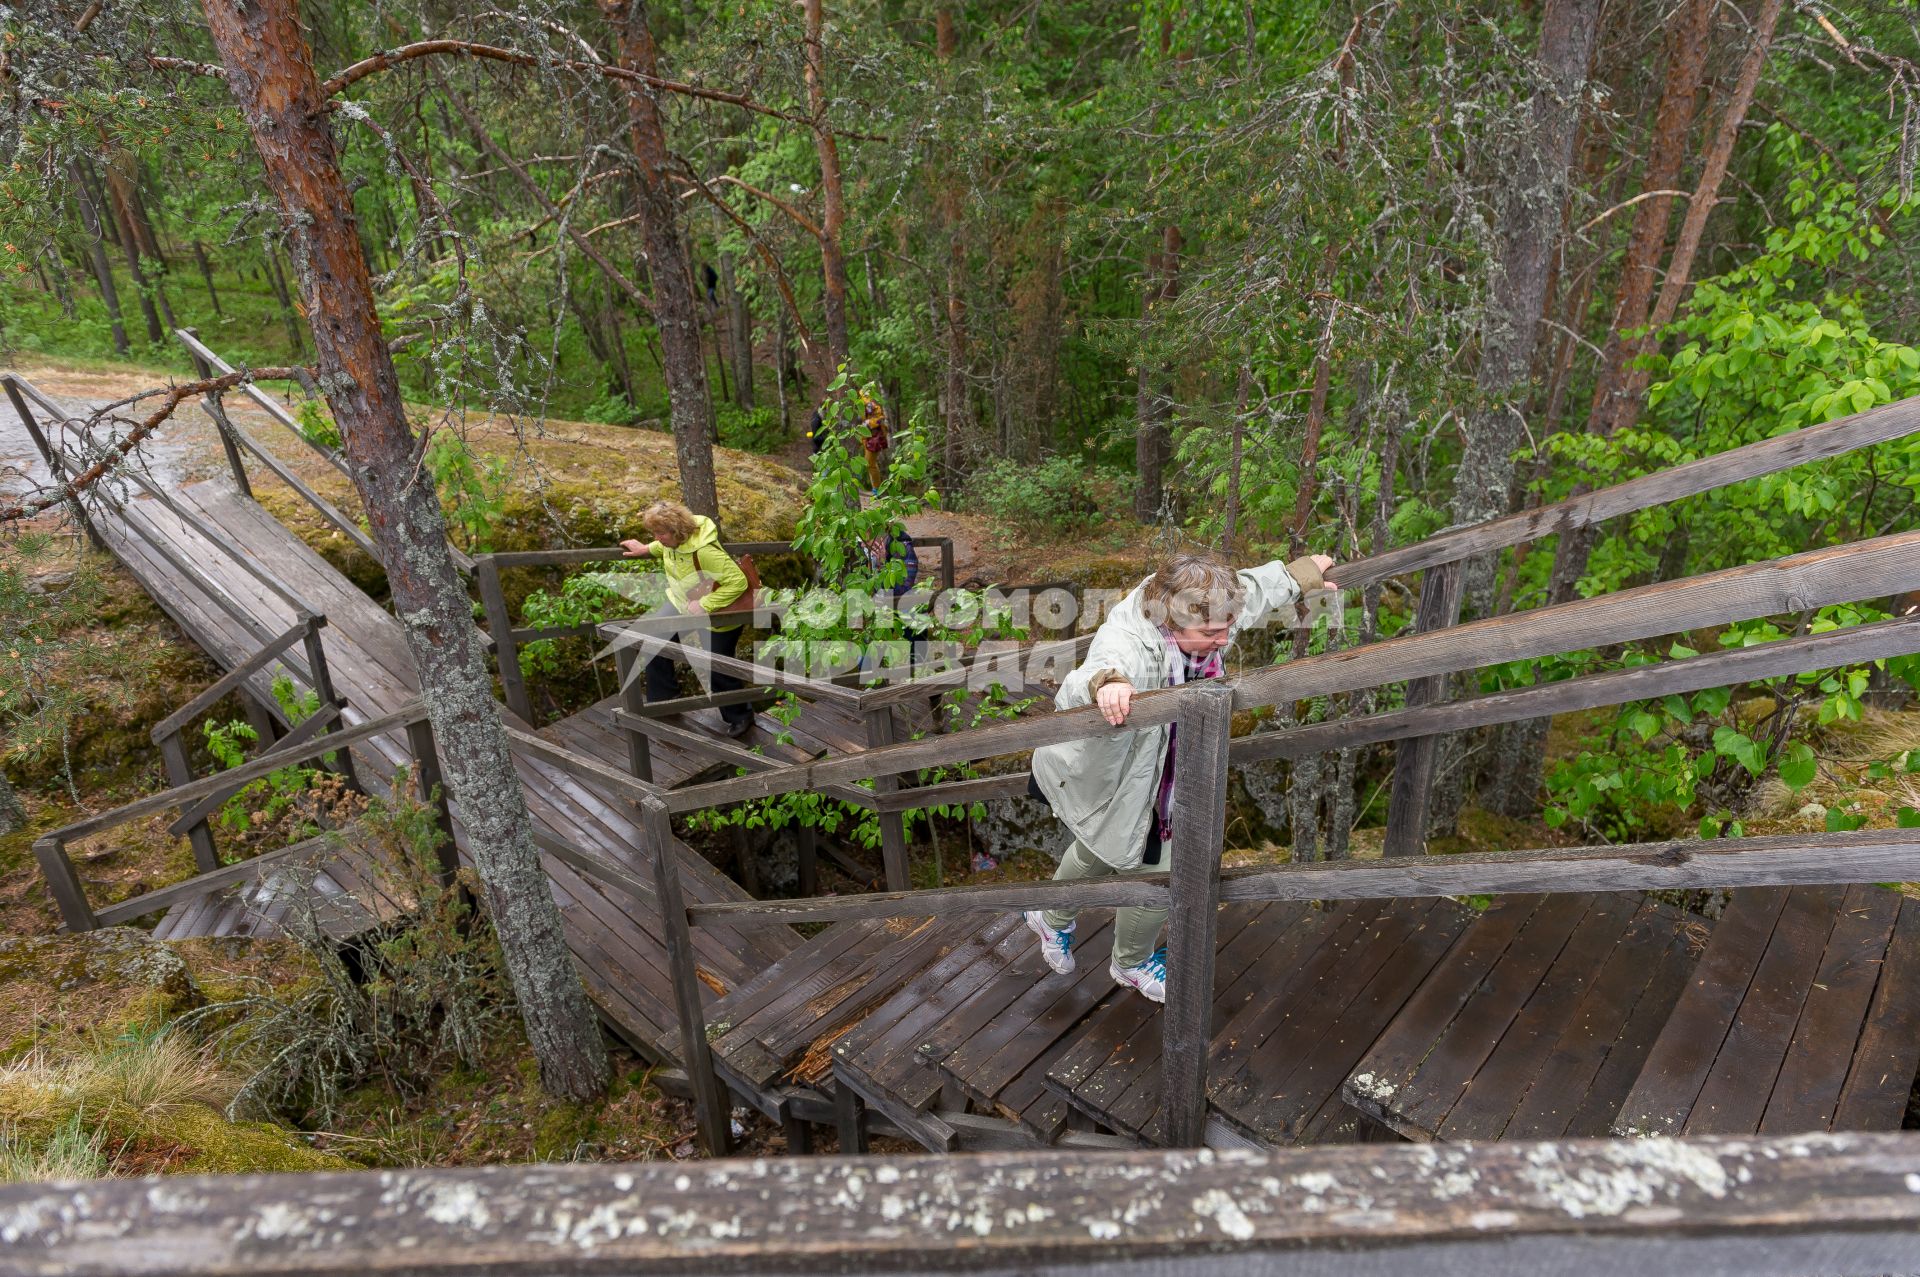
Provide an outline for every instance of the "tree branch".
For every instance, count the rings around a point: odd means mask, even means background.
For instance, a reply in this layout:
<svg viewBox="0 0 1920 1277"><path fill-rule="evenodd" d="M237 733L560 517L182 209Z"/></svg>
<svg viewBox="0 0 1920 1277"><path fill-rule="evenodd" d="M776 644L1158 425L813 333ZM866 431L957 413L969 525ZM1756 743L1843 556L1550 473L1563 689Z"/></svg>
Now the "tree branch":
<svg viewBox="0 0 1920 1277"><path fill-rule="evenodd" d="M304 368L271 367L258 369L244 369L218 377L171 386L165 391L162 404L90 465L53 493L0 508L0 525L31 518L54 506L72 501L104 476L170 417L182 402L197 395L215 394L255 380L296 380L310 372ZM87 420L89 428L110 410L104 409Z"/></svg>
<svg viewBox="0 0 1920 1277"><path fill-rule="evenodd" d="M790 282L779 261L751 225L714 192L698 175L684 156L677 156L685 175L676 175L704 197L741 230L772 275L796 326L803 350L810 360L813 354L811 332L800 312ZM724 176L718 180L725 180L737 185L746 185Z"/></svg>
<svg viewBox="0 0 1920 1277"><path fill-rule="evenodd" d="M730 175L722 174L712 179L715 183L735 186L772 204L817 240L824 238L823 229L791 205L768 192L752 186Z"/></svg>

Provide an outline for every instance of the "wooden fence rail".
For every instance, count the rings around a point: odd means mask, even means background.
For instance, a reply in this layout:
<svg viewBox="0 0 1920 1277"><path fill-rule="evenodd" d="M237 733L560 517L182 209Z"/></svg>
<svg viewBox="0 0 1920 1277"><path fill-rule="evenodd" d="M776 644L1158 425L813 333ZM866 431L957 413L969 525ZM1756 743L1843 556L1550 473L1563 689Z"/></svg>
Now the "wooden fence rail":
<svg viewBox="0 0 1920 1277"><path fill-rule="evenodd" d="M24 1277L313 1277L336 1274L466 1277L495 1273L640 1274L1025 1274L1108 1273L1163 1277L1262 1277L1279 1272L1349 1277L1420 1272L1438 1277L1611 1277L1622 1272L1699 1277L1837 1277L1912 1270L1920 1219L1920 1140L1909 1133L1675 1140L1323 1145L1260 1153L1061 1151L983 1154L960 1161L922 1156L534 1166L125 1180L0 1186L1 1268Z"/></svg>

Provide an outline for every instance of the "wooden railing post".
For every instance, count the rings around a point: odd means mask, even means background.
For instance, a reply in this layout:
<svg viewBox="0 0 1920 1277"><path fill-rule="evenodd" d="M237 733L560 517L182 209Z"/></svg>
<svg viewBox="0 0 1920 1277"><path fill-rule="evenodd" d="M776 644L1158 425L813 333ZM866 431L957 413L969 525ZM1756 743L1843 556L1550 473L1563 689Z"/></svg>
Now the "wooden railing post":
<svg viewBox="0 0 1920 1277"><path fill-rule="evenodd" d="M50 476L54 483L59 484L66 482L67 467L61 457L56 454L48 438L33 415L11 375L3 379L7 396L49 469ZM77 495L70 499L69 506L76 521L96 550L105 550L107 546L87 515L80 499Z"/></svg>
<svg viewBox="0 0 1920 1277"><path fill-rule="evenodd" d="M1178 717L1174 744L1176 771L1171 847L1167 987L1162 1022L1162 1076L1166 1142L1169 1147L1199 1147L1204 1143L1207 1113L1207 1074L1213 1001L1217 913L1228 782L1228 755L1234 694L1231 684L1209 684L1192 691L1189 706Z"/></svg>
<svg viewBox="0 0 1920 1277"><path fill-rule="evenodd" d="M643 713L646 705L645 672L640 663L636 643L629 638L623 638L616 649L616 671L619 679L622 708L636 715ZM628 727L626 731L630 773L637 779L651 783L653 779L649 739L644 732Z"/></svg>
<svg viewBox="0 0 1920 1277"><path fill-rule="evenodd" d="M313 691L321 707L331 706L345 711L347 701L337 696L331 677L321 632L328 622L324 614L308 614L303 617L306 628L302 641ZM363 791L350 750L340 750L332 768L353 787ZM332 730L344 730L346 723L342 718Z"/></svg>
<svg viewBox="0 0 1920 1277"><path fill-rule="evenodd" d="M445 836L438 853L442 882L451 883L457 876L459 861L447 790L441 770L431 720L423 716L409 723L406 728L410 752L414 760L415 778L422 801L431 803L435 810L435 817Z"/></svg>
<svg viewBox="0 0 1920 1277"><path fill-rule="evenodd" d="M475 575L490 634L494 641L497 667L507 708L531 728L537 727L523 675L518 662L518 645L514 639L512 619L502 588L499 566L491 554L477 557Z"/></svg>
<svg viewBox="0 0 1920 1277"><path fill-rule="evenodd" d="M176 788L189 784L195 779L180 731L176 730L166 734L158 741L170 788ZM204 818L194 824L187 832L198 872L204 873L219 868L220 862L210 829Z"/></svg>
<svg viewBox="0 0 1920 1277"><path fill-rule="evenodd" d="M50 835L39 838L34 844L35 856L64 922L71 933L97 930L99 923L88 901L75 869L59 837Z"/></svg>
<svg viewBox="0 0 1920 1277"><path fill-rule="evenodd" d="M1428 735L1399 740L1396 744L1394 771L1383 854L1392 857L1424 854L1435 765L1443 736ZM1464 578L1462 562L1455 561L1428 568L1423 576L1422 593L1415 623L1416 632L1424 633L1446 628L1458 621ZM1438 703L1445 698L1448 675L1438 675L1409 681L1406 693L1406 708L1413 709Z"/></svg>
<svg viewBox="0 0 1920 1277"><path fill-rule="evenodd" d="M659 797L650 796L641 800L643 827L651 862L655 892L662 913L663 933L678 1017L684 1065L694 1089L697 1126L709 1156L725 1156L731 1147L729 1095L715 1071L707 1038L703 1005L688 917L675 864L670 813Z"/></svg>
<svg viewBox="0 0 1920 1277"><path fill-rule="evenodd" d="M203 407L216 426L237 489L244 497L253 498L253 493L246 472L238 443L234 435L232 426L225 413L221 392L203 395ZM198 379L211 380L215 375L211 365L189 344L187 349ZM190 327L183 330L198 340L198 329Z"/></svg>
<svg viewBox="0 0 1920 1277"><path fill-rule="evenodd" d="M909 857L903 814L897 811L881 811L877 816L881 828L883 861L886 884L888 891L911 890ZM891 705L864 710L869 747L880 748L895 743ZM897 792L899 787L898 776L887 774L874 777L874 792L877 797Z"/></svg>

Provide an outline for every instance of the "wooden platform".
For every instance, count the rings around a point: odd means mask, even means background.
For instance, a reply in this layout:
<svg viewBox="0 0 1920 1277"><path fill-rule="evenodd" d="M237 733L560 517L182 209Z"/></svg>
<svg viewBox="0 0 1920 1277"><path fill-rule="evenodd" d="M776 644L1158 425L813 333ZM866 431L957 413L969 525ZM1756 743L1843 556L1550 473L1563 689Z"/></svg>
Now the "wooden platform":
<svg viewBox="0 0 1920 1277"><path fill-rule="evenodd" d="M1899 1130L1920 1059L1920 903L1873 885L1753 889L1736 892L1612 1126L1615 1133L1632 1135L1779 1134L1835 1130Z"/></svg>
<svg viewBox="0 0 1920 1277"><path fill-rule="evenodd" d="M1503 897L1471 922L1354 1067L1342 1090L1349 1105L1404 1136L1416 1141L1604 1135L1693 969L1698 927L1679 911L1634 893Z"/></svg>
<svg viewBox="0 0 1920 1277"><path fill-rule="evenodd" d="M186 510L232 539L227 544L286 583L305 605L329 618L323 639L335 683L350 703L343 716L349 726L398 709L417 695L417 680L397 621L253 501L242 496L221 479L187 485L174 494ZM154 537L200 571L267 631L281 631L293 622L294 612L187 522L156 501L133 499L116 518L104 512L97 522L110 547L174 621L222 667L238 665L259 645L253 636L214 602L207 583L174 567L146 539ZM618 1033L652 1058L662 1058L658 1044L675 1022L665 956L652 899L628 897L548 856L546 864L574 952L594 1000ZM515 755L536 824L592 852L640 870L646 853L637 817L626 799L524 755ZM717 1000L795 947L799 937L785 927L740 929L704 928L695 933L704 985ZM173 912L168 935L204 934L209 925L269 936L294 902L274 894L285 889L262 882L242 897L225 887ZM677 840L673 849L688 901L745 900L747 894ZM309 880L331 909L346 912L334 889L369 913L368 873L337 864ZM405 740L379 738L355 754L362 778L375 788L407 758ZM598 758L622 756L605 739L611 729L601 705L575 723L555 724L548 735L564 741L595 741ZM673 750L656 747L656 760L675 767ZM263 675L257 694L273 704ZM465 843L456 805L456 835Z"/></svg>

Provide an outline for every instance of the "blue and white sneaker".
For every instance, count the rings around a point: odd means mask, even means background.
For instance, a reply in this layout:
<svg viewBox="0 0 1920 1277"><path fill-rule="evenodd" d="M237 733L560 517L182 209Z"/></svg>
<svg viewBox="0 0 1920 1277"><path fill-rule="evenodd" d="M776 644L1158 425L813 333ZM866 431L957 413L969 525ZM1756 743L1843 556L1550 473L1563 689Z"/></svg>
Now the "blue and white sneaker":
<svg viewBox="0 0 1920 1277"><path fill-rule="evenodd" d="M1063 930L1052 927L1045 919L1043 910L1026 911L1023 916L1029 928L1040 937L1043 959L1054 972L1062 974L1072 973L1075 969L1075 961L1070 951L1073 940L1074 927L1070 926Z"/></svg>
<svg viewBox="0 0 1920 1277"><path fill-rule="evenodd" d="M1110 973L1118 985L1134 988L1150 1001L1164 1004L1167 967L1167 949L1162 945L1146 960L1138 965L1122 968L1115 962L1110 963Z"/></svg>

